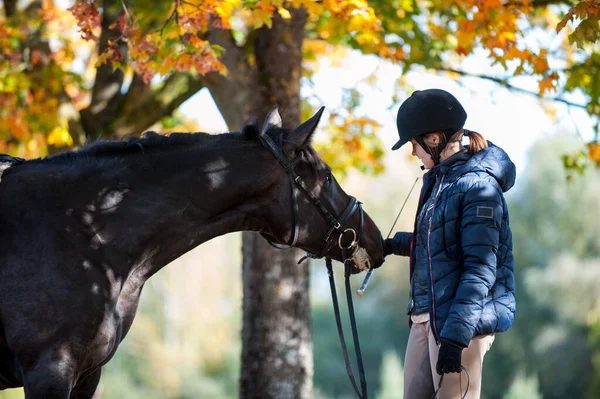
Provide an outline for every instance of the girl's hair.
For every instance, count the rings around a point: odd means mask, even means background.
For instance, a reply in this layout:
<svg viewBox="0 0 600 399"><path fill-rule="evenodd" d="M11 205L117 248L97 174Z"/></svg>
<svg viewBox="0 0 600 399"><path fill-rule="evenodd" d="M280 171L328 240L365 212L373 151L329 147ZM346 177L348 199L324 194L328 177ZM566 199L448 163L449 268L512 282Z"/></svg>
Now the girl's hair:
<svg viewBox="0 0 600 399"><path fill-rule="evenodd" d="M470 154L472 155L488 147L488 143L486 139L479 133L465 129L461 129L453 135L449 139L448 143L456 142L460 142L463 136L467 136L470 140L470 144L468 148ZM445 147L446 141L446 135L440 132L432 132L424 135L423 140L428 147L433 148L437 147L431 145L432 141L434 135L439 138L439 142L438 149L441 145L441 148Z"/></svg>
<svg viewBox="0 0 600 399"><path fill-rule="evenodd" d="M454 136L458 135L458 141L464 136L469 137L470 143L469 148L469 152L471 155L475 154L483 149L488 147L488 142L480 133L472 131L466 129L462 129L454 135L452 139L454 139Z"/></svg>

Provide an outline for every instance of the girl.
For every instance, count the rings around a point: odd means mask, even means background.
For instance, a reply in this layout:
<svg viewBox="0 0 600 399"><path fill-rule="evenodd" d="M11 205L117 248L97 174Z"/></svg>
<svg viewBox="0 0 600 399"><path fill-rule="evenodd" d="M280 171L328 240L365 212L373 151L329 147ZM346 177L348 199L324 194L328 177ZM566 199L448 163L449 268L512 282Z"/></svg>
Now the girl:
<svg viewBox="0 0 600 399"><path fill-rule="evenodd" d="M448 92L437 89L415 91L400 107L396 118L400 139L391 149L395 150L410 141L413 155L418 157L428 171L424 177L413 233L400 232L386 242L386 254L410 256L410 271L411 293L407 310L411 327L404 365L404 398L409 399L430 398L440 386L437 398L480 398L483 357L492 345L494 333L507 330L513 323L515 311L514 282L514 266L507 205L503 195L515 183L515 166L503 150L484 139L480 134L463 129L467 115L461 104ZM466 136L471 140L468 146L463 146L460 141Z"/></svg>

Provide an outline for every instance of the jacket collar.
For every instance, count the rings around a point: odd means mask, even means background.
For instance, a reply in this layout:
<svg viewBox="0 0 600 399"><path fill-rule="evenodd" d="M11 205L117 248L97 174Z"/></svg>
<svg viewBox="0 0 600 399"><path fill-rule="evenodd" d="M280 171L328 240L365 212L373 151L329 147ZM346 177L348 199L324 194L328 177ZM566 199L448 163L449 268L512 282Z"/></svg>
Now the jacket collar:
<svg viewBox="0 0 600 399"><path fill-rule="evenodd" d="M461 166L467 163L472 156L465 147L459 151L432 168L427 174L432 177L434 176L438 177L442 175L446 175L446 181L450 181L458 177L454 172L459 170Z"/></svg>
<svg viewBox="0 0 600 399"><path fill-rule="evenodd" d="M444 182L449 183L470 172L479 172L486 173L491 176L497 181L504 192L508 191L514 185L516 177L516 169L514 164L504 150L488 141L488 147L483 149L472 156L466 148L456 153L433 168L425 175L428 177L434 177L445 176Z"/></svg>

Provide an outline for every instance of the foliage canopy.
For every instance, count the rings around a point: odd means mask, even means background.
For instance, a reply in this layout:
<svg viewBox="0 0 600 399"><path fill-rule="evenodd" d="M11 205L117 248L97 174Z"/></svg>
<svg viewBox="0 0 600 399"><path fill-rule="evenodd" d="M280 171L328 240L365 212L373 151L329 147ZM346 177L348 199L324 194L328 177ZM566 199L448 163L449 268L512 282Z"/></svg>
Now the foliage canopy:
<svg viewBox="0 0 600 399"><path fill-rule="evenodd" d="M290 20L294 8L306 8L307 18L304 51L305 81L310 81L323 57L336 58L353 49L401 65L403 74L419 66L456 76L477 76L521 92L527 91L513 82L519 76L535 77L538 87L531 95L585 109L597 122L600 115L600 81L593 78L600 73L599 28L600 8L598 0L434 0L428 1L388 0L175 0L171 2L91 0L77 0L66 10L51 0L32 1L19 8L17 0L5 0L0 18L0 151L27 156L45 155L49 146L68 146L80 144L87 138L137 133L171 114L184 101L205 85L216 73L228 77L229 71L223 59L230 50L216 39L219 32L228 32L250 65L256 61L251 50L253 36L258 29L271 26L274 16ZM360 92L350 92L352 101L344 101L344 108L333 112L329 125L338 133L332 145L323 148L326 160L334 162L327 149L339 151L340 147L359 155L336 166L342 169L352 165L373 172L381 171L382 146L375 136L379 125L372 119L356 115L360 105ZM585 153L565 156L565 166L580 171L590 160L600 165L597 123L595 137L588 141ZM492 66L500 66L502 72L491 74L470 72L461 67L464 58L483 51ZM135 124L136 115L129 104L142 101L141 96L152 97L155 101L144 104L160 109L154 118L147 117ZM97 107L119 109L104 128L91 128L85 114L99 115ZM194 83L187 79L188 90L183 90L178 79L182 74L191 75ZM580 104L569 99L572 93L582 94L586 101ZM394 102L400 99L405 83L401 78Z"/></svg>

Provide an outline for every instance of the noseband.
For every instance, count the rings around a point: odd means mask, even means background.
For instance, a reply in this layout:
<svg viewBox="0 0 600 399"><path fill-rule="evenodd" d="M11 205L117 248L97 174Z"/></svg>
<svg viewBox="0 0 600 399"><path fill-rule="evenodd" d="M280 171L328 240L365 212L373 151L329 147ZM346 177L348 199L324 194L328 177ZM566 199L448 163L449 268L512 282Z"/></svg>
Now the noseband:
<svg viewBox="0 0 600 399"><path fill-rule="evenodd" d="M298 155L290 161L283 152L282 139L282 134L279 137L280 142L278 146L268 135L264 134L260 136L261 143L272 152L288 175L290 180L292 203L292 232L288 248L278 246L270 242L271 245L278 249L288 249L296 245L299 235L298 201L297 196L298 188L304 192L324 217L330 226L323 239L324 243L322 249L318 254L314 254L307 252L306 256L301 259L299 263L308 258L319 259L324 257L331 249L335 241L335 233L339 231L338 244L341 249L351 254L357 250L364 224L364 214L361 203L354 197L350 196L350 201L340 216L336 218L311 191L301 177L296 173L295 168L303 156L303 151L300 151ZM360 225L358 234L354 229L343 227L358 209L360 213ZM349 246L344 247L341 241L345 233L353 233L354 238Z"/></svg>
<svg viewBox="0 0 600 399"><path fill-rule="evenodd" d="M364 369L356 324L351 292L350 279L352 263L361 269L368 264L368 256L364 248L360 247L359 243L364 225L364 213L361 204L355 197L351 196L350 201L339 218L335 218L324 206L320 200L312 193L303 180L294 170L303 155L302 151L290 162L283 152L282 135L279 136L279 147L266 133L260 136L261 143L272 152L289 176L290 181L293 213L292 226L292 234L290 239L289 248L281 247L269 242L275 248L284 250L294 247L297 242L299 233L297 186L306 194L331 226L323 238L324 243L320 252L316 255L308 252L298 263L308 258L318 259L323 257L328 253L335 242L334 233L339 232L338 245L342 252L343 261L345 268L345 275L346 295L348 304L349 314L360 380L360 390L354 376L349 358L341 321L331 258L327 256L326 261L336 323L346 365L347 372L354 390L360 399L368 399L366 376ZM353 228L343 228L358 209L360 213L360 225L358 234ZM351 243L346 246L342 243L342 238L347 233L351 233L353 238Z"/></svg>

